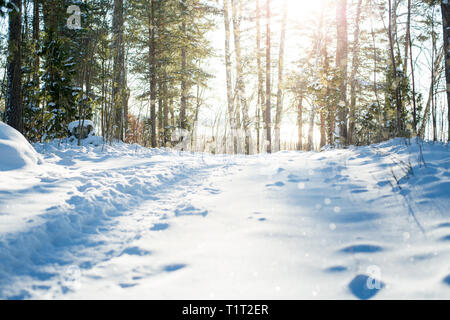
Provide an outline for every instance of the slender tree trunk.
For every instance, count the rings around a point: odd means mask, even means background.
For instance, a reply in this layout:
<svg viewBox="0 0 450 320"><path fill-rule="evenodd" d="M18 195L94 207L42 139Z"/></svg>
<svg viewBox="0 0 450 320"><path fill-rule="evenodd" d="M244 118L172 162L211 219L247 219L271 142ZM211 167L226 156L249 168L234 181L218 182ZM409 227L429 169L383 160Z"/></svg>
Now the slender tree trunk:
<svg viewBox="0 0 450 320"><path fill-rule="evenodd" d="M114 63L113 68L113 107L115 118L114 124L116 128L115 133L116 139L123 141L123 123L123 108L124 78L124 70L125 66L124 59L124 29L123 6L123 0L114 0L113 30Z"/></svg>
<svg viewBox="0 0 450 320"><path fill-rule="evenodd" d="M359 65L360 36L360 18L361 12L362 0L358 0L356 16L355 21L354 40L353 47L352 70L351 74L350 103L350 115L349 126L348 139L347 144L352 144L355 126L356 99L357 80L357 76Z"/></svg>
<svg viewBox="0 0 450 320"><path fill-rule="evenodd" d="M241 45L240 41L241 33L240 24L241 26L242 9L242 5L241 0L231 0L233 16L233 23L235 46L236 70L237 81L236 96L237 100L236 105L236 113L240 113L240 108L242 108L242 125L244 130L245 136L245 153L249 154L250 150L249 131L249 126L248 107L247 102L245 96L245 87L243 75L243 69L241 53ZM238 120L239 118L239 114L237 114Z"/></svg>
<svg viewBox="0 0 450 320"><path fill-rule="evenodd" d="M159 91L158 100L158 146L161 147L163 146L164 124L163 126L164 120L164 104L163 100L164 98L162 92L163 94L163 89L162 80L160 77L158 80L158 93Z"/></svg>
<svg viewBox="0 0 450 320"><path fill-rule="evenodd" d="M257 60L258 84L258 96L257 111L258 109L257 115L262 114L263 123L265 123L265 112L264 103L265 105L264 96L264 81L262 59L263 53L261 45L261 17L260 0L256 0L256 28L257 36L256 34ZM260 117L257 117L257 136L258 134L257 141L257 151L261 153L261 144L263 145L265 144L260 142ZM264 138L267 135L263 134L263 135Z"/></svg>
<svg viewBox="0 0 450 320"><path fill-rule="evenodd" d="M128 131L128 123L129 103L130 93L128 88L127 75L127 58L126 55L124 59L123 80L122 78L123 84L122 104L123 108L123 140L126 140L126 136Z"/></svg>
<svg viewBox="0 0 450 320"><path fill-rule="evenodd" d="M235 140L234 134L236 129L235 126L234 110L233 99L232 87L231 70L231 64L230 41L230 29L229 6L229 0L224 0L224 13L225 35L225 54L226 76L227 98L228 113L230 126L230 130L232 137L233 144ZM237 144L235 144L234 153L238 152L237 151Z"/></svg>
<svg viewBox="0 0 450 320"><path fill-rule="evenodd" d="M163 82L163 93L164 99L163 97L164 108L163 112L164 120L163 125L164 129L164 133L163 146L166 147L169 140L169 118L168 120L169 115L168 96L167 98L168 93L167 84L167 76L164 72L165 78Z"/></svg>
<svg viewBox="0 0 450 320"><path fill-rule="evenodd" d="M326 145L326 121L325 112L324 110L320 110L320 136L321 134L320 141L320 148L321 148Z"/></svg>
<svg viewBox="0 0 450 320"><path fill-rule="evenodd" d="M309 120L308 137L308 151L310 151L314 150L314 129L316 112L315 107L314 105L311 105L311 111Z"/></svg>
<svg viewBox="0 0 450 320"><path fill-rule="evenodd" d="M382 139L383 134L382 129L382 113L381 106L378 94L378 85L377 81L378 63L377 64L378 59L375 33L373 26L373 20L371 20L371 30L372 44L374 61L373 76L373 88L377 105L378 118L377 119L378 127L378 131L377 135L378 141L381 141Z"/></svg>
<svg viewBox="0 0 450 320"><path fill-rule="evenodd" d="M13 0L10 2L14 5L15 9L11 10L9 14L9 25L8 48L7 77L6 117L7 124L22 133L23 131L23 111L21 86L22 84L22 72L21 68L22 64L21 56L22 52L22 0Z"/></svg>
<svg viewBox="0 0 450 320"><path fill-rule="evenodd" d="M287 9L287 0L284 0L283 7L282 25L281 29L280 44L278 70L278 82L277 99L276 114L275 125L274 148L276 152L280 150L280 130L282 118L283 98L283 84L284 62L285 43L286 31Z"/></svg>
<svg viewBox="0 0 450 320"><path fill-rule="evenodd" d="M408 0L407 5L407 15L406 28L405 43L403 67L403 73L405 77L407 76L408 68L408 63L409 49L411 33L411 0Z"/></svg>
<svg viewBox="0 0 450 320"><path fill-rule="evenodd" d="M450 141L450 47L449 43L450 33L450 3L447 1L442 1L441 4L442 19L444 44L445 60L445 72L446 84L447 102L448 120L447 118L448 124L448 132L447 141Z"/></svg>
<svg viewBox="0 0 450 320"><path fill-rule="evenodd" d="M38 89L39 87L39 78L40 62L40 58L38 53L39 49L40 33L40 9L39 11L40 0L34 0L34 4L33 25L33 50L34 62L33 83L34 87Z"/></svg>
<svg viewBox="0 0 450 320"><path fill-rule="evenodd" d="M320 109L320 132L321 136L320 141L320 148L326 145L326 111L331 111L331 104L328 98L330 95L330 86L327 80L326 83L326 89L324 105ZM325 76L328 77L329 73L329 68L328 47L328 43L326 35L323 36L325 37L324 41L322 53L324 61L323 64L324 64Z"/></svg>
<svg viewBox="0 0 450 320"><path fill-rule="evenodd" d="M187 95L187 91L186 74L187 60L186 49L183 47L181 51L181 68L182 72L181 87L181 91L180 112L180 127L183 129L187 128L186 127L186 117ZM183 22L184 26L185 28L185 24Z"/></svg>
<svg viewBox="0 0 450 320"><path fill-rule="evenodd" d="M417 131L417 114L416 97L415 80L414 63L413 59L412 46L411 33L410 31L408 36L409 48L409 52L410 60L409 58L410 63L412 82L412 87L413 107L413 122L414 136L416 136L418 132Z"/></svg>
<svg viewBox="0 0 450 320"><path fill-rule="evenodd" d="M340 74L339 85L339 96L338 111L340 144L346 143L347 139L347 72L348 50L347 20L347 0L339 0L337 6L337 39L336 62Z"/></svg>
<svg viewBox="0 0 450 320"><path fill-rule="evenodd" d="M439 69L440 67L445 53L444 52L443 47L441 47L434 60L434 64L432 67L433 69L432 74L434 75L430 81L430 85L428 97L426 105L424 112L423 119L420 126L418 133L418 134L423 140L425 133L425 128L431 112L432 103L434 94L433 93L434 84L438 82L439 73Z"/></svg>
<svg viewBox="0 0 450 320"><path fill-rule="evenodd" d="M392 70L394 78L395 93L396 113L396 130L397 136L402 136L403 134L401 119L401 113L400 88L396 62L395 58L394 47L394 41L393 37L394 37L392 29L393 29L393 21L394 9L392 6L392 1L390 0L388 1L389 9L389 24L388 31L390 51Z"/></svg>
<svg viewBox="0 0 450 320"><path fill-rule="evenodd" d="M436 39L434 29L434 7L433 9L433 15L431 20L432 28L431 32L432 36L432 56L431 61L432 69L431 80L432 78L431 87L431 107L432 123L433 141L437 141L437 128L436 113L435 92L435 88L434 81L435 75L433 66L434 66L436 47Z"/></svg>
<svg viewBox="0 0 450 320"><path fill-rule="evenodd" d="M181 50L181 89L180 112L180 118L179 120L181 129L186 129L187 125L186 120L187 94L188 94L187 89L187 56L186 47L182 45ZM187 37L186 6L185 2L181 2L181 17L182 21L181 26L181 30L183 37Z"/></svg>
<svg viewBox="0 0 450 320"><path fill-rule="evenodd" d="M157 99L156 90L156 59L155 28L155 2L151 0L149 19L149 31L148 29L150 39L149 44L150 81L150 111L151 133L151 148L157 148L156 133L156 97Z"/></svg>
<svg viewBox="0 0 450 320"><path fill-rule="evenodd" d="M266 128L266 141L267 147L266 151L270 154L272 150L271 128L271 29L270 25L271 13L271 9L270 4L271 0L267 0L266 6L266 120L265 126Z"/></svg>
<svg viewBox="0 0 450 320"><path fill-rule="evenodd" d="M297 150L302 150L303 148L303 102L303 100L304 98L302 94L299 99L297 110L297 117L298 133Z"/></svg>

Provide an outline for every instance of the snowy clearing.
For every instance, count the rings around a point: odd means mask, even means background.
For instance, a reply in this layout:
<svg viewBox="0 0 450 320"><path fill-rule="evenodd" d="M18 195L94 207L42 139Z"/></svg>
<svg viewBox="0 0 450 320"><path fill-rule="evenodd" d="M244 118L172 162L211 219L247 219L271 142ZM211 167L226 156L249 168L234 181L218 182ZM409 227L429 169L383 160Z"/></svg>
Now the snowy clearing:
<svg viewBox="0 0 450 320"><path fill-rule="evenodd" d="M407 145L399 139L372 146L320 152L280 152L272 155L242 156L195 154L144 148L134 145L117 144L111 147L47 144L34 145L44 160L34 167L18 166L13 170L0 171L0 298L25 299L366 299L425 299L450 298L450 156L448 145L425 143Z"/></svg>

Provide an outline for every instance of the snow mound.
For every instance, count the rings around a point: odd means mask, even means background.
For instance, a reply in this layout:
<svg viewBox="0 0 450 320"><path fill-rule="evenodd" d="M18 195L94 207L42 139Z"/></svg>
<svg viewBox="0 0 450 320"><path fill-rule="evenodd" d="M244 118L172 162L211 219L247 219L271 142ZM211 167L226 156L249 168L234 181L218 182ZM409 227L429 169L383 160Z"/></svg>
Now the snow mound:
<svg viewBox="0 0 450 320"><path fill-rule="evenodd" d="M77 120L72 122L68 124L68 129L71 133L73 130L73 129L78 128L80 125L80 121L83 126L83 127L87 128L88 126L92 126L92 128L96 128L95 127L94 123L90 120L80 120L82 121Z"/></svg>
<svg viewBox="0 0 450 320"><path fill-rule="evenodd" d="M2 122L0 122L0 171L6 171L20 169L29 166L33 166L41 162L41 158L31 145L28 142L23 135L13 128Z"/></svg>

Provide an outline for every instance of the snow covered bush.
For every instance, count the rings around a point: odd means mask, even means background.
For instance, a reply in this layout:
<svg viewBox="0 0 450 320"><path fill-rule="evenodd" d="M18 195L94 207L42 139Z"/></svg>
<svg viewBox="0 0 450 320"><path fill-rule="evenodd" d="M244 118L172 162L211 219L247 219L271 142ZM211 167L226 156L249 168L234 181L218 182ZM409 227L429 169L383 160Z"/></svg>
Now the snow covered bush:
<svg viewBox="0 0 450 320"><path fill-rule="evenodd" d="M81 132L81 139L85 139L91 136L94 136L96 132L95 133L95 128L94 123L90 120L77 120L72 122L68 125L68 129L70 137L78 138ZM80 131L80 124L81 123L82 128Z"/></svg>

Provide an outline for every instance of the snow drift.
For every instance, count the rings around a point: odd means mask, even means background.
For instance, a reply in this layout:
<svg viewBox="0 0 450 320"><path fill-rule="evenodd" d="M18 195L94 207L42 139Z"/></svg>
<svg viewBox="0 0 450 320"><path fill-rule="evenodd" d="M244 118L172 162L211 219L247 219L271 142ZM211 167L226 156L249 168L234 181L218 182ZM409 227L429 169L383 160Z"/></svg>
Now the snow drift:
<svg viewBox="0 0 450 320"><path fill-rule="evenodd" d="M25 138L25 137L16 130L3 122L0 122L0 171L4 171L15 170L38 164L41 160L38 154Z"/></svg>

